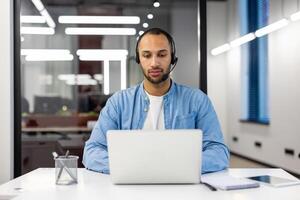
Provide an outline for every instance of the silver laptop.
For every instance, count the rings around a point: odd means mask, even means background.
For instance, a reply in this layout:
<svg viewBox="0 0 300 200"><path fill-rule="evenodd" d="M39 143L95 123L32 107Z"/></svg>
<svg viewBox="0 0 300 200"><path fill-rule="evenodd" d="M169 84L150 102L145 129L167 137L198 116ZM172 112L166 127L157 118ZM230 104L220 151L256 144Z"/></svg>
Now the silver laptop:
<svg viewBox="0 0 300 200"><path fill-rule="evenodd" d="M109 130L107 136L110 172L113 184L175 184L200 183L202 146L202 131L198 129L189 129L187 130L159 130L155 131L133 130Z"/></svg>

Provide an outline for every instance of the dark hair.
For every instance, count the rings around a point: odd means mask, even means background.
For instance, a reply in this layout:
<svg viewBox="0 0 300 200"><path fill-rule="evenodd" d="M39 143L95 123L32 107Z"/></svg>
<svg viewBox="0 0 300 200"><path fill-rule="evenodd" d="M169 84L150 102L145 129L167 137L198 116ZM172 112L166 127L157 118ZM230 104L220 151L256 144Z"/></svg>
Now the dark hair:
<svg viewBox="0 0 300 200"><path fill-rule="evenodd" d="M149 34L158 35L163 34L167 38L169 43L171 47L171 64L173 65L177 62L178 58L176 56L176 50L175 43L171 35L162 29L158 28L153 28L146 30L139 38L136 45L136 61L139 65L140 63L139 54L138 50L139 44L141 40L145 35Z"/></svg>

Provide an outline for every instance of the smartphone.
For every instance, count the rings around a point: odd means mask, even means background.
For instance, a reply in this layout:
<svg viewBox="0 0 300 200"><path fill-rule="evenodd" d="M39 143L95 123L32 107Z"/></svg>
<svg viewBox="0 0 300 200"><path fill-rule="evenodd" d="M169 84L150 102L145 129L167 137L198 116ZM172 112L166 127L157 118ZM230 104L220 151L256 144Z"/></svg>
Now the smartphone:
<svg viewBox="0 0 300 200"><path fill-rule="evenodd" d="M274 176L266 175L261 175L263 176L258 176L248 177L246 178L253 180L265 183L275 187L279 187L293 185L300 184L300 180L295 180L283 178Z"/></svg>

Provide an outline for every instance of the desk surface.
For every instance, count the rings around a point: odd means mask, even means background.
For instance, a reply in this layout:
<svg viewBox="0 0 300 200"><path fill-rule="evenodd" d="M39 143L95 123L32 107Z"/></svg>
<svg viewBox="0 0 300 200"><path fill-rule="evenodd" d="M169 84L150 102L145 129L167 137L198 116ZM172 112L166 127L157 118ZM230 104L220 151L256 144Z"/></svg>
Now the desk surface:
<svg viewBox="0 0 300 200"><path fill-rule="evenodd" d="M100 200L193 200L210 199L215 200L219 199L226 200L264 200L268 199L277 200L281 200L285 199L290 200L299 199L300 189L300 185L279 188L275 188L261 184L260 188L226 191L218 190L217 192L213 192L203 185L113 185L108 175L101 174L83 169L79 169L78 174L78 179L79 183L75 185L65 186L61 186L55 185L54 176L54 169L50 168L40 168L4 184L0 186L0 199L8 199L15 195L14 200L32 200L39 199L46 200L50 199L61 200L70 199L75 200L79 199ZM242 177L266 174L295 179L296 178L281 169L230 169L224 172L236 177Z"/></svg>

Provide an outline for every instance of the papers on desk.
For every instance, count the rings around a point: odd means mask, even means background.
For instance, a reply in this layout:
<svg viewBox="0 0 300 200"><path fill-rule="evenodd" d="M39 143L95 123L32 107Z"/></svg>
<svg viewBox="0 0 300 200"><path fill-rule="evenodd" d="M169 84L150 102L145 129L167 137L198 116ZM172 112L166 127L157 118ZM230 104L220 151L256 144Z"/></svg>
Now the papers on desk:
<svg viewBox="0 0 300 200"><path fill-rule="evenodd" d="M204 175L201 177L201 181L209 184L219 189L226 190L244 189L249 188L254 188L259 187L259 183L254 181L243 178L238 178L228 175L229 174L213 173L215 174L210 174Z"/></svg>

